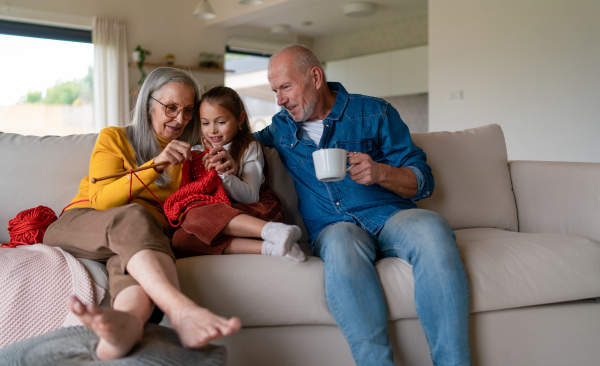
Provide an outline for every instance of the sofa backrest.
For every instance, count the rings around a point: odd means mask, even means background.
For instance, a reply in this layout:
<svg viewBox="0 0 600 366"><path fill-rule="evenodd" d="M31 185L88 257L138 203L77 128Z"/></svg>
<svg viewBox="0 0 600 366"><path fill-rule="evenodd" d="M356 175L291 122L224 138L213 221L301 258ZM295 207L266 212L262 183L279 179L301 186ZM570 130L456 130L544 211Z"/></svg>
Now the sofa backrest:
<svg viewBox="0 0 600 366"><path fill-rule="evenodd" d="M298 197L295 188L294 180L289 174L282 163L276 150L268 147L264 149L267 162L268 162L270 174L269 179L269 184L280 199L284 213L284 216L287 223L296 225L300 227L302 231L302 235L301 242L308 242L308 233L304 224L303 220L298 211Z"/></svg>
<svg viewBox="0 0 600 366"><path fill-rule="evenodd" d="M518 231L517 210L510 176L505 139L500 126L496 124L454 132L412 133L413 142L427 153L427 161L431 168L435 179L435 188L431 197L417 202L418 207L437 212L446 218L453 229L478 228L497 228Z"/></svg>
<svg viewBox="0 0 600 366"><path fill-rule="evenodd" d="M50 207L58 216L62 210L76 195L81 179L87 175L90 156L96 140L97 134L85 134L60 137L56 136L25 136L16 134L0 132L0 164L3 168L0 183L0 242L5 243L9 241L8 221L16 216L19 212L42 205Z"/></svg>
<svg viewBox="0 0 600 366"><path fill-rule="evenodd" d="M20 212L41 205L50 207L58 216L62 210L76 195L81 179L88 175L89 160L98 134L90 134L66 136L28 136L0 132L0 166L4 167L3 176L0 182L0 243L9 242L8 222ZM301 227L304 241L309 237L297 209L297 197L293 181L283 166L276 151L272 149L266 149L266 157L270 167L270 184L281 199L286 220Z"/></svg>
<svg viewBox="0 0 600 366"><path fill-rule="evenodd" d="M419 207L436 211L446 218L453 229L481 227L491 227L517 231L518 227L517 214L508 166L506 147L502 131L499 125L491 125L462 131L421 133L412 134L413 141L425 151L435 178L435 188L432 196L417 203ZM3 175L0 181L0 242L9 242L8 221L24 210L42 205L50 207L58 215L76 194L81 179L88 174L89 159L96 140L97 134L76 135L61 137L53 136L35 137L0 132L0 164L3 168ZM297 209L297 197L293 180L284 168L275 150L266 148L266 157L270 167L270 183L282 202L286 221L302 227L304 241L309 237Z"/></svg>

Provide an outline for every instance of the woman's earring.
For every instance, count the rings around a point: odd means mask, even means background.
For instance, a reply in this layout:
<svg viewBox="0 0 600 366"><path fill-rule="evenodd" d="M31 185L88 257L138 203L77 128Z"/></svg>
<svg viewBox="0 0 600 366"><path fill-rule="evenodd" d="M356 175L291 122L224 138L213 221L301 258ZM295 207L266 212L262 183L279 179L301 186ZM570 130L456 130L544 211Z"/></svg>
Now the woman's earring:
<svg viewBox="0 0 600 366"><path fill-rule="evenodd" d="M242 131L242 127L240 125L238 128L239 131Z"/></svg>

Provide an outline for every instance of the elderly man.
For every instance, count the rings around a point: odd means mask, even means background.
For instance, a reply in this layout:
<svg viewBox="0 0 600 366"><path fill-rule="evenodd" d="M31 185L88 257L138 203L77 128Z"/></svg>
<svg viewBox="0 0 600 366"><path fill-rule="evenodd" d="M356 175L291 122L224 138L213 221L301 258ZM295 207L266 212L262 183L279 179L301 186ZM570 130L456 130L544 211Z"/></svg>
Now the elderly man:
<svg viewBox="0 0 600 366"><path fill-rule="evenodd" d="M469 295L466 276L454 235L446 221L434 212L418 209L413 201L430 196L435 184L424 152L412 142L408 129L393 106L381 99L348 93L340 83L326 83L322 66L313 52L301 45L290 45L272 56L268 69L268 80L283 110L274 116L271 125L255 135L264 145L276 148L286 168L293 178L299 198L299 209L309 232L313 253L324 261L327 301L332 314L350 346L353 357L358 365L393 365L392 347L389 341L386 302L374 264L378 259L390 257L402 258L413 266L416 308L428 342L434 365L471 365L468 337ZM353 152L347 162L353 165L345 179L335 182L319 182L316 177L312 157L314 150L334 147Z"/></svg>

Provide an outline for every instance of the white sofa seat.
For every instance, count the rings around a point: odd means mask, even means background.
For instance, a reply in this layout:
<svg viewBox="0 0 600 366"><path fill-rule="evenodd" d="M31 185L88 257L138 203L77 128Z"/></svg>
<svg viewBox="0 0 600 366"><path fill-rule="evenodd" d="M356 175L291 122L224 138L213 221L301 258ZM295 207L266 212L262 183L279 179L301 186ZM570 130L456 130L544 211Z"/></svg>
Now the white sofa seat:
<svg viewBox="0 0 600 366"><path fill-rule="evenodd" d="M511 232L498 229L467 229L456 231L457 240L468 277L471 293L471 312L475 313L570 301L598 297L598 280L600 276L600 243L586 238L565 234L538 234ZM239 316L245 326L336 325L327 307L324 286L324 274L322 260L311 256L306 263L296 263L285 259L248 255L231 256L190 258L177 260L179 277L184 279L182 289L197 302L226 316ZM376 266L388 303L390 321L417 318L414 299L414 282L411 266L402 259L386 258L377 262ZM207 273L218 273L218 277L206 276Z"/></svg>

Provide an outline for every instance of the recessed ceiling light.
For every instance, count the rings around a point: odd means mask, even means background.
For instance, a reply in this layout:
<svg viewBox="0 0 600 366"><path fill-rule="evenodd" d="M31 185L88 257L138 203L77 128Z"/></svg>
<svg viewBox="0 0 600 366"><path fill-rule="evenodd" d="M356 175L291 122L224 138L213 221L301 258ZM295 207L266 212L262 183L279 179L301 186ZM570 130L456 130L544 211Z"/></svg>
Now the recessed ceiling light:
<svg viewBox="0 0 600 366"><path fill-rule="evenodd" d="M354 2L356 3L351 3L344 6L344 15L351 17L362 17L374 15L376 7L375 4L368 2Z"/></svg>
<svg viewBox="0 0 600 366"><path fill-rule="evenodd" d="M270 32L271 30L271 34L284 35L289 35L290 33L290 26L286 24L279 24L271 27Z"/></svg>
<svg viewBox="0 0 600 366"><path fill-rule="evenodd" d="M261 5L263 2L263 0L238 0L239 3L245 5Z"/></svg>

